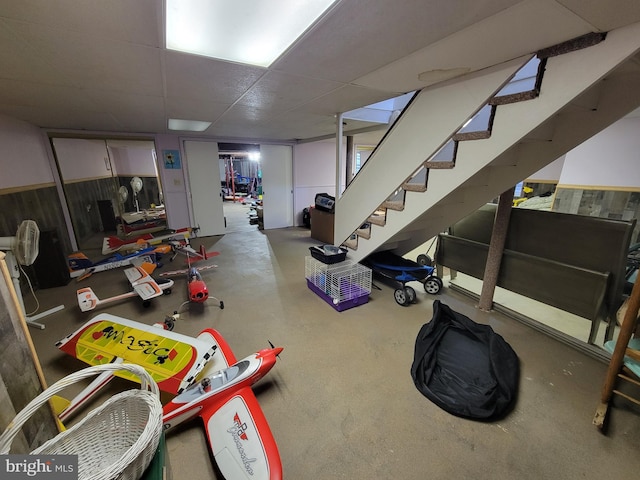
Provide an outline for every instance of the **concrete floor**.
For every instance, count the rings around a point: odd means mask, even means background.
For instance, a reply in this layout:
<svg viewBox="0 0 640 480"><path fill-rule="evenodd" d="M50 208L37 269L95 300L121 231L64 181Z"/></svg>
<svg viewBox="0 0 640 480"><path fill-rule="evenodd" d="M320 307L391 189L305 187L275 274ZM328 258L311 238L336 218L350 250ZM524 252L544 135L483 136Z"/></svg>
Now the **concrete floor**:
<svg viewBox="0 0 640 480"><path fill-rule="evenodd" d="M202 273L211 293L224 301L224 311L213 302L200 308L186 307L175 331L192 336L209 326L222 332L239 359L272 343L285 347L276 366L254 389L278 443L285 478L292 479L467 479L635 479L640 469L640 415L618 400L611 412L606 436L591 425L607 366L499 313L485 313L476 309L472 300L445 288L437 298L457 311L488 325L507 340L521 359L520 391L515 409L501 421L485 423L458 418L441 410L418 392L410 375L415 338L421 326L431 319L433 298L417 287L418 303L404 308L395 303L391 288L377 281L367 304L338 313L307 288L303 263L309 247L318 244L307 229L295 228L261 231L256 228L192 241L221 252L214 260L219 268ZM83 366L80 362L57 351L54 343L83 324L91 315L81 313L75 301L75 289L90 285L103 298L129 289L121 269L94 275L83 282L37 292L42 310L64 302L66 309L42 320L45 330L30 329L48 384ZM210 460L201 423L195 421L168 435L169 459L174 479L196 480L218 478ZM137 300L115 304L104 311L152 325L174 311L186 298L185 280L178 277L172 294L155 299L147 310ZM32 299L27 297L27 311L34 307Z"/></svg>

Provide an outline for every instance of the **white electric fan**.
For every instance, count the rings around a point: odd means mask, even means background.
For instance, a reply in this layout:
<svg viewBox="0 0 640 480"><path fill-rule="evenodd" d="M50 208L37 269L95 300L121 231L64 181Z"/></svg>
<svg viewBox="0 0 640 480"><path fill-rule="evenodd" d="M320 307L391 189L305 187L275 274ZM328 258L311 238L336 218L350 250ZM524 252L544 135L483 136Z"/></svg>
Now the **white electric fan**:
<svg viewBox="0 0 640 480"><path fill-rule="evenodd" d="M125 212L125 205L128 198L128 191L127 186L123 185L119 187L118 194L121 207L121 211Z"/></svg>
<svg viewBox="0 0 640 480"><path fill-rule="evenodd" d="M41 329L45 329L44 325L34 322L38 319L65 308L61 305L32 317L27 317L24 307L20 284L20 273L22 270L21 265L28 266L34 264L39 252L39 243L40 231L35 221L31 220L24 220L19 226L15 236L13 237L0 237L0 250L6 251L6 262L10 272L15 290L23 313L28 323Z"/></svg>
<svg viewBox="0 0 640 480"><path fill-rule="evenodd" d="M134 197L134 201L136 209L136 212L139 212L139 207L137 195L142 189L143 185L142 179L141 178L136 176L135 178L134 176L130 182Z"/></svg>

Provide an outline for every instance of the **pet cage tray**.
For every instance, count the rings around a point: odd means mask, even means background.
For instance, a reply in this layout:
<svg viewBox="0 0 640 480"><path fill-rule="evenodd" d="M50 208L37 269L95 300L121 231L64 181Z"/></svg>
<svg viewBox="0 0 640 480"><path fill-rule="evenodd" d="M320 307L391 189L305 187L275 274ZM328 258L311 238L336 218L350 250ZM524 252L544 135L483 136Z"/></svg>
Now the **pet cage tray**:
<svg viewBox="0 0 640 480"><path fill-rule="evenodd" d="M305 277L309 288L337 311L342 311L368 302L368 298L371 291L371 285L372 273L370 269L360 264L347 261L334 264L326 264L310 256L305 256Z"/></svg>

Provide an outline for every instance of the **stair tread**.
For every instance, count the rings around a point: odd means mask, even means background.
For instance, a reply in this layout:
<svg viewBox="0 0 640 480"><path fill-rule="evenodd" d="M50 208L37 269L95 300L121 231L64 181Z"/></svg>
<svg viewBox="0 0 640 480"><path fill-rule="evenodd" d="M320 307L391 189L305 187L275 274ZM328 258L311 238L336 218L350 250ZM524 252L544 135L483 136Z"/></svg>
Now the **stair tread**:
<svg viewBox="0 0 640 480"><path fill-rule="evenodd" d="M478 140L487 139L491 137L491 131L487 130L477 131L472 132L458 133L453 136L453 141L463 141Z"/></svg>
<svg viewBox="0 0 640 480"><path fill-rule="evenodd" d="M370 216L368 220L371 224L374 224L380 226L384 226L386 222L386 221L384 216Z"/></svg>
<svg viewBox="0 0 640 480"><path fill-rule="evenodd" d="M492 98L489 102L490 105L502 105L524 101L531 100L537 98L539 94L538 90L530 90L523 92L515 93Z"/></svg>
<svg viewBox="0 0 640 480"><path fill-rule="evenodd" d="M421 192L425 192L427 189L426 185L425 185L421 183L404 183L402 186L403 189L407 191Z"/></svg>
<svg viewBox="0 0 640 480"><path fill-rule="evenodd" d="M453 161L430 161L424 163L425 167L431 169L451 169L455 167L455 162Z"/></svg>
<svg viewBox="0 0 640 480"><path fill-rule="evenodd" d="M402 211L404 208L404 202L390 201L386 201L382 204L385 208L397 211Z"/></svg>

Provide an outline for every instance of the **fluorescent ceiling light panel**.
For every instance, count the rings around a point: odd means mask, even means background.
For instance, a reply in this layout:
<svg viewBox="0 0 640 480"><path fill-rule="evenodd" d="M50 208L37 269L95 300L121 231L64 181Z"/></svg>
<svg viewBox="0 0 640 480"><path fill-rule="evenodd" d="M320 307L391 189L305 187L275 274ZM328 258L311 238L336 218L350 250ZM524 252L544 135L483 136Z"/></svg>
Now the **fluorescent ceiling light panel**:
<svg viewBox="0 0 640 480"><path fill-rule="evenodd" d="M337 1L335 0L166 0L166 48L241 63L267 67L274 61L321 16Z"/></svg>
<svg viewBox="0 0 640 480"><path fill-rule="evenodd" d="M190 120L172 119L168 119L168 127L170 130L191 131L201 132L206 130L211 124L210 122Z"/></svg>

